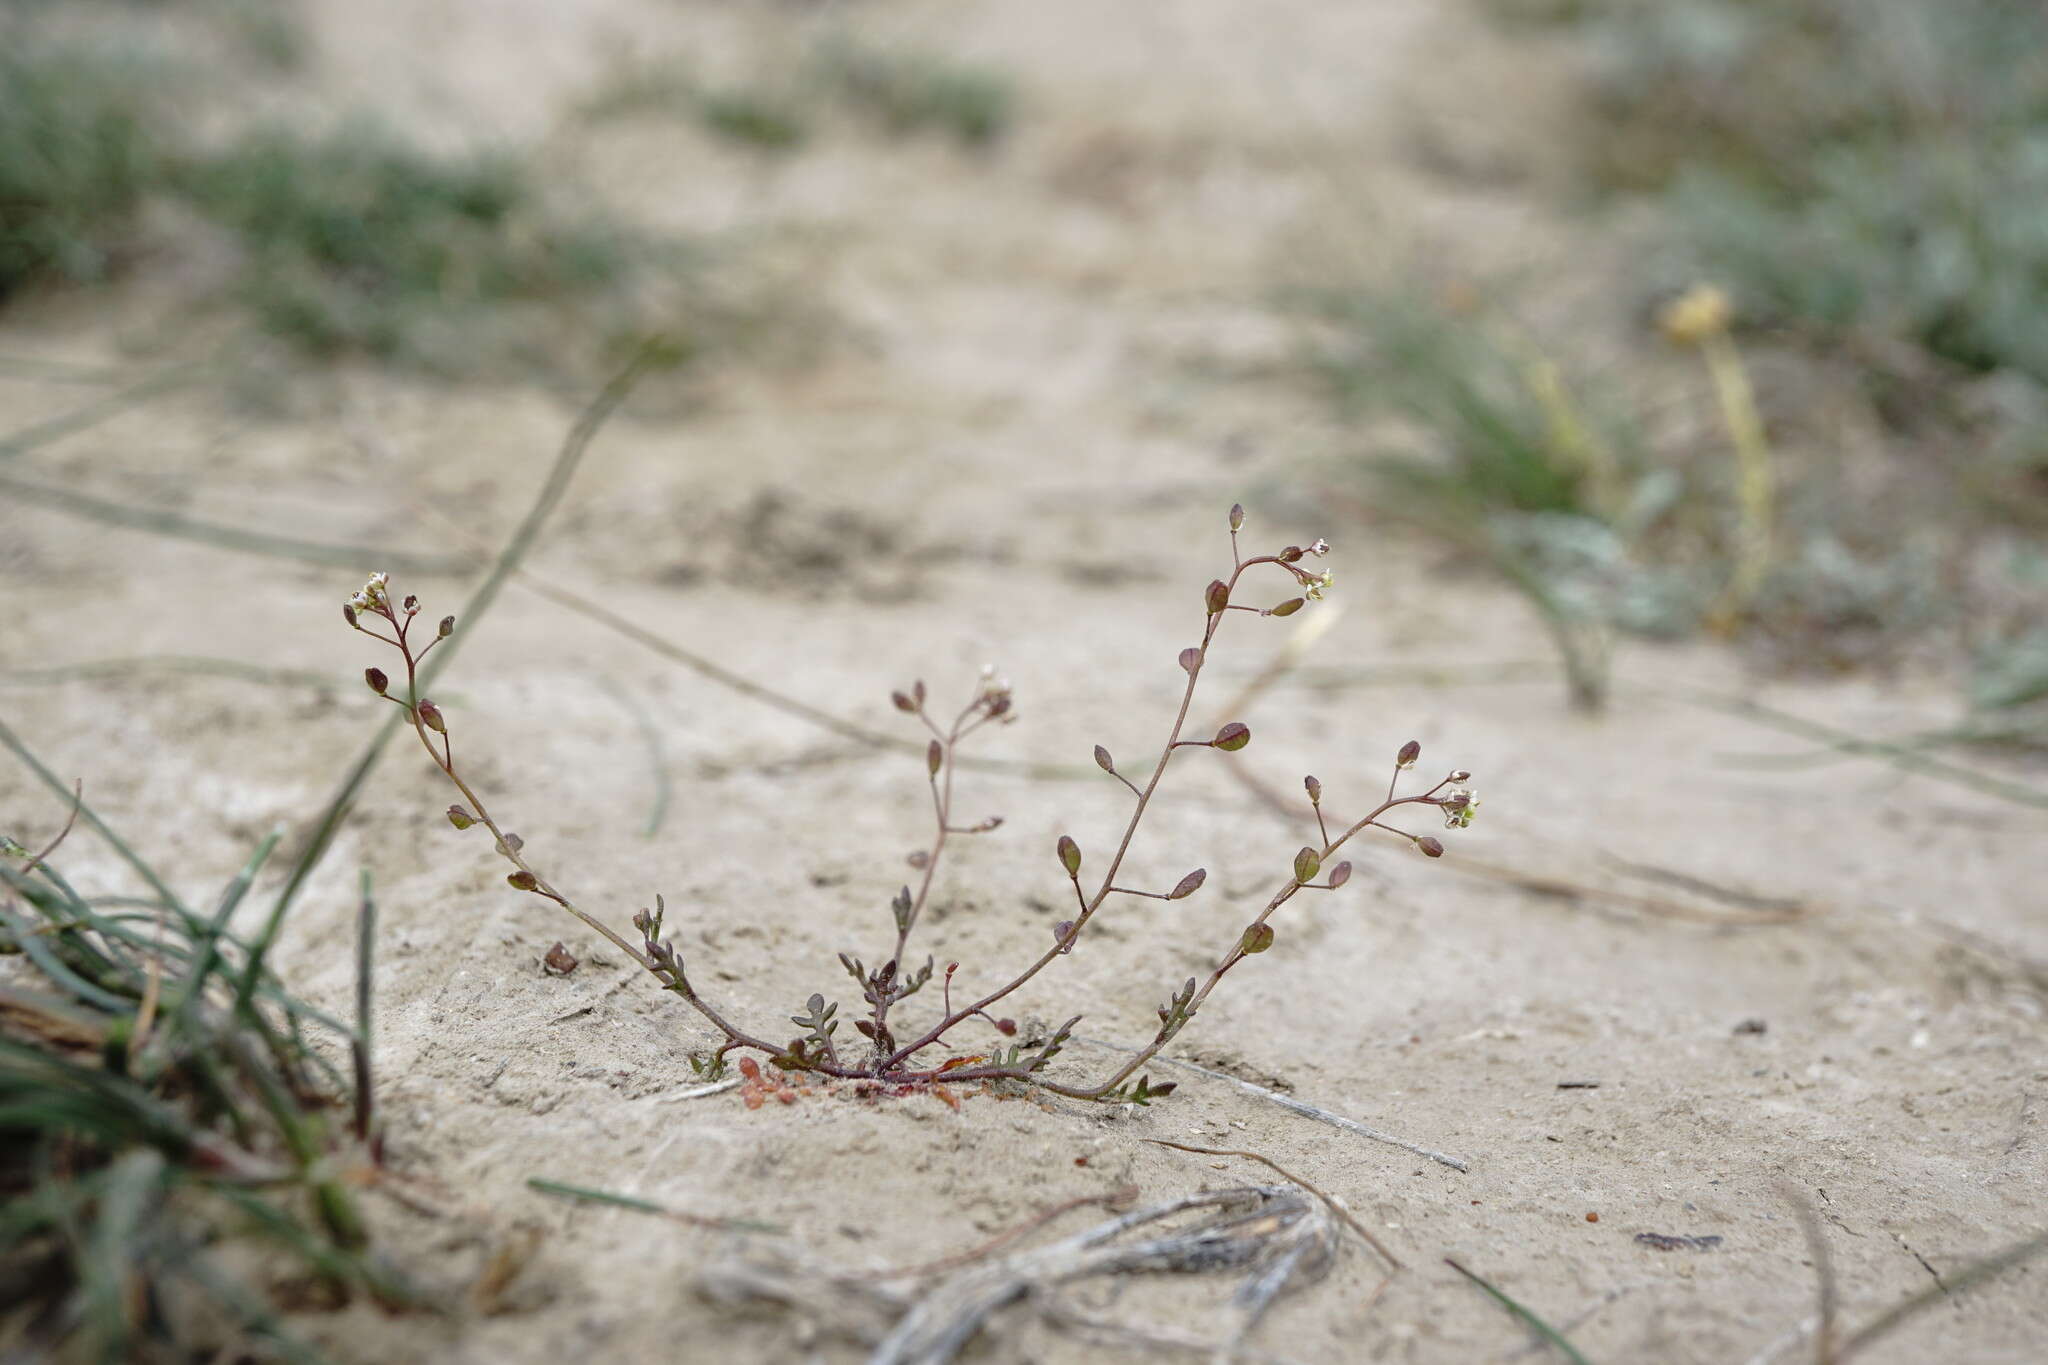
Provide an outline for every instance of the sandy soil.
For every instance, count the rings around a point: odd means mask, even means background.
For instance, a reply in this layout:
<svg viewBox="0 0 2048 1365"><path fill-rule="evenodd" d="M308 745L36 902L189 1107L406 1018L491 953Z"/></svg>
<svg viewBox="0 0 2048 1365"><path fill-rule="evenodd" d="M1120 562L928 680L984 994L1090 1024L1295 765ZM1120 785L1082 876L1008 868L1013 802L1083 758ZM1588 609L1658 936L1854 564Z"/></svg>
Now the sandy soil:
<svg viewBox="0 0 2048 1365"><path fill-rule="evenodd" d="M1162 740L1233 499L1252 507L1251 545L1332 539L1338 619L1299 672L1253 705L1250 749L1180 761L1131 862L1141 884L1211 869L1199 897L1124 905L1017 1005L1106 1041L1143 1041L1163 994L1235 938L1307 832L1228 777L1234 763L1289 793L1313 770L1340 814L1369 802L1402 740L1421 739L1426 768L1471 767L1486 807L1439 864L1390 841L1366 849L1351 888L1290 906L1272 951L1234 974L1176 1051L1465 1159L1465 1172L1300 1117L1196 1074L1154 1108L822 1096L748 1112L734 1093L679 1101L708 1030L590 935L503 887L500 869L435 815L450 799L415 753L396 748L291 925L287 970L317 1000L347 999L354 868L374 868L384 909L379 1067L394 1166L448 1214L378 1207L402 1262L458 1289L490 1262L516 1270L502 1291L448 1319L308 1315L299 1327L344 1360L857 1359L847 1302L746 1310L695 1293L702 1272L774 1251L853 1271L916 1263L968 1247L1047 1206L1135 1181L1147 1200L1271 1178L1251 1164L1144 1145L1145 1137L1260 1151L1344 1199L1408 1265L1387 1287L1362 1247L1274 1311L1253 1345L1294 1361L1530 1359L1525 1332L1443 1263L1451 1255L1562 1325L1594 1361L1795 1360L1816 1293L1794 1200L1816 1209L1855 1323L2048 1221L2042 823L2038 813L1887 767L1756 768L1727 761L1804 745L1687 699L1700 688L1875 732L1945 719L1939 682L1763 683L1714 650L1626 650L1612 714L1585 721L1515 663L1546 657L1542 636L1512 596L1321 508L1330 460L1358 441L1268 372L1288 355L1264 293L1283 256L1335 247L1384 260L1417 242L1489 265L1535 256L1560 233L1515 172L1545 80L1424 0L840 7L875 42L913 41L1013 70L1028 99L1013 139L989 158L842 129L773 169L665 121L562 130L619 43L739 68L791 48L807 9L624 1L319 5L316 87L341 105L365 92L444 137L537 136L632 212L672 226L801 228L810 280L842 330L810 372L731 370L690 397L659 395L606 430L533 568L738 671L867 725L889 729L888 690L921 675L951 698L991 659L1013 680L1022 716L985 753L1083 766L1097 741L1133 762ZM446 686L460 754L540 867L619 925L659 890L707 990L769 1031L813 990L842 993L835 952L884 953L888 902L929 819L916 758L870 751L740 697L519 589L482 625ZM194 892L227 878L263 830L307 816L380 716L351 680L371 658L335 611L358 577L0 507L1 669L175 652L319 671L334 689L154 674L0 690L9 721ZM564 397L339 373L333 414L288 426L188 392L14 463L39 478L292 534L432 547L443 520L494 541L522 512L574 410ZM1103 850L1128 799L1091 769L1082 780L970 774L962 808L1008 817L943 875L924 947L979 986L1041 948L1065 889L1050 850L1061 831ZM1957 1297L1868 1355L1875 1362L2040 1360L2048 1316L2039 1267ZM7 352L110 362L151 297L11 314ZM1228 1328L1227 1282L1086 1286L1075 1298L1097 1316L1215 1336ZM742 1238L532 1194L535 1175L788 1226L789 1236ZM1206 724L1289 636L1292 622L1234 621L1196 712ZM1073 1362L1117 1355L1011 1311L973 1358ZM1476 862L1701 908L1716 924L1474 876ZM1789 923L1749 924L1726 901L1627 872L1622 861L1797 904ZM10 378L0 392L8 430L73 406L77 391ZM13 772L0 779L9 821L40 829L53 811ZM113 886L118 871L80 841L73 879ZM1712 1251L1649 1250L1640 1232L1722 1238ZM644 837L658 764L675 789L659 834ZM434 614L459 606L459 582L412 580ZM538 964L558 936L584 961L563 979ZM1077 1043L1073 1074L1100 1074L1116 1054ZM1487 117L1442 122L1476 87Z"/></svg>

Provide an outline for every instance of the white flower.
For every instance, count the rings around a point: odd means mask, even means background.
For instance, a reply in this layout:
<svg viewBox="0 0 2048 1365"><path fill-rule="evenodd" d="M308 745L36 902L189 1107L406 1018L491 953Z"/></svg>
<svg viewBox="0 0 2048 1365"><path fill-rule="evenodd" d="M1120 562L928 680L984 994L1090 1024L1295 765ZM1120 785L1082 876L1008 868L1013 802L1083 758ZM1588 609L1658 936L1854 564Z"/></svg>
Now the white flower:
<svg viewBox="0 0 2048 1365"><path fill-rule="evenodd" d="M1305 554L1320 556L1326 556L1330 551L1330 546L1325 540L1318 538L1314 543L1304 549Z"/></svg>

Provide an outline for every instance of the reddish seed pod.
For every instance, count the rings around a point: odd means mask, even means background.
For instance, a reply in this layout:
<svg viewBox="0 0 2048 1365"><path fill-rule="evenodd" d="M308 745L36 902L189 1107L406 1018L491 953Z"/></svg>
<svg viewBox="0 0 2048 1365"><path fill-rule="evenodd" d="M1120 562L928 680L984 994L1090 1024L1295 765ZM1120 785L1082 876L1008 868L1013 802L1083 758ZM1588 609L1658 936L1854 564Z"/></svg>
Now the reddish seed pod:
<svg viewBox="0 0 2048 1365"><path fill-rule="evenodd" d="M1063 835L1057 840L1056 851L1060 862L1071 877L1077 877L1082 863L1082 854L1077 843L1069 836Z"/></svg>
<svg viewBox="0 0 2048 1365"><path fill-rule="evenodd" d="M927 690L924 681L920 679L913 682L912 695L915 702L921 707L925 702L927 695Z"/></svg>
<svg viewBox="0 0 2048 1365"><path fill-rule="evenodd" d="M1305 552L1300 546L1287 546L1276 558L1283 563L1294 563L1301 559Z"/></svg>
<svg viewBox="0 0 2048 1365"><path fill-rule="evenodd" d="M1212 615L1220 613L1226 609L1229 604L1229 587L1221 580L1212 580L1205 592L1205 604L1208 613Z"/></svg>
<svg viewBox="0 0 2048 1365"><path fill-rule="evenodd" d="M417 710L421 723L434 733L446 734L445 722L439 709L432 701L424 698L418 702Z"/></svg>
<svg viewBox="0 0 2048 1365"><path fill-rule="evenodd" d="M1111 753L1103 746L1098 744L1094 748L1094 760L1101 769L1108 773L1114 774L1115 770Z"/></svg>
<svg viewBox="0 0 2048 1365"><path fill-rule="evenodd" d="M374 667L365 669L365 680L370 689L377 695L382 696L387 695L388 685L388 676L381 670Z"/></svg>
<svg viewBox="0 0 2048 1365"><path fill-rule="evenodd" d="M1322 789L1322 785L1316 777L1309 775L1304 778L1304 786L1312 805L1319 805Z"/></svg>
<svg viewBox="0 0 2048 1365"><path fill-rule="evenodd" d="M1240 722L1230 722L1220 728L1212 742L1216 748L1232 752L1243 749L1248 744L1251 733L1248 727Z"/></svg>
<svg viewBox="0 0 2048 1365"><path fill-rule="evenodd" d="M1436 858L1443 856L1444 847L1440 841L1433 836L1422 836L1415 841L1417 846L1427 857Z"/></svg>
<svg viewBox="0 0 2048 1365"><path fill-rule="evenodd" d="M1404 769L1412 767L1418 760L1421 752L1419 741L1410 740L1401 747L1397 755L1397 766Z"/></svg>
<svg viewBox="0 0 2048 1365"><path fill-rule="evenodd" d="M1061 953L1071 952L1072 943L1068 942L1068 938L1075 928L1075 922L1070 920L1064 920L1057 923L1053 928L1053 937Z"/></svg>
<svg viewBox="0 0 2048 1365"><path fill-rule="evenodd" d="M1333 889L1342 887L1349 880L1352 870L1352 864L1348 861L1342 861L1332 869L1329 879L1329 885Z"/></svg>
<svg viewBox="0 0 2048 1365"><path fill-rule="evenodd" d="M530 892L536 892L539 884L533 874L522 869L507 876L508 883L515 889Z"/></svg>
<svg viewBox="0 0 2048 1365"><path fill-rule="evenodd" d="M1182 650L1178 657L1180 665L1185 671L1192 675L1201 665L1203 656L1201 649L1194 647L1187 647Z"/></svg>
<svg viewBox="0 0 2048 1365"><path fill-rule="evenodd" d="M915 713L917 707L915 702L908 695L901 691L895 691L891 693L891 701L898 710L907 713Z"/></svg>
<svg viewBox="0 0 2048 1365"><path fill-rule="evenodd" d="M1198 868L1182 878L1168 896L1170 900L1182 899L1192 894L1202 886L1206 878L1206 869Z"/></svg>
<svg viewBox="0 0 2048 1365"><path fill-rule="evenodd" d="M353 628L359 628L355 608L350 604L344 602L343 611L346 624Z"/></svg>
<svg viewBox="0 0 2048 1365"><path fill-rule="evenodd" d="M1018 1026L1014 1020L1009 1018L1002 1018L995 1021L995 1026L999 1032L1005 1036L1015 1036Z"/></svg>

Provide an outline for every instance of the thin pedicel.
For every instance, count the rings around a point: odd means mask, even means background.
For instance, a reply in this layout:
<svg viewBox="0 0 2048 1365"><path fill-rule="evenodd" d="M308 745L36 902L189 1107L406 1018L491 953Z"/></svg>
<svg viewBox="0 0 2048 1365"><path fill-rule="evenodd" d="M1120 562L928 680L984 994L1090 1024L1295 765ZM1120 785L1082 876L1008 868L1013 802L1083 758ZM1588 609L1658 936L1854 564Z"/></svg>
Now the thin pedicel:
<svg viewBox="0 0 2048 1365"><path fill-rule="evenodd" d="M430 698L418 695L419 663L455 629L454 617L443 618L422 644L412 633L421 608L416 596L393 600L386 574L374 574L343 608L347 624L396 650L406 666L402 687L373 666L364 675L371 690L402 708L426 752L463 797L446 815L458 831L482 825L513 869L507 879L512 888L549 899L610 941L705 1018L724 1040L708 1057L692 1056L692 1069L712 1080L722 1075L728 1052L761 1052L778 1069L904 1088L966 1082L1019 1082L1078 1099L1142 1103L1173 1090L1173 1083L1152 1083L1142 1069L1188 1024L1230 970L1276 943L1273 916L1301 890L1334 891L1347 884L1352 864L1330 859L1365 828L1388 829L1433 859L1444 852L1437 837L1407 833L1381 821L1404 805L1435 809L1450 829L1468 827L1479 804L1466 784L1471 774L1455 770L1424 792L1400 796L1401 779L1419 761L1420 744L1411 740L1398 751L1385 799L1369 814L1332 836L1321 810L1322 784L1313 776L1303 779L1318 841L1301 847L1263 909L1234 939L1205 979L1188 978L1157 1011L1160 1025L1153 1037L1109 1076L1091 1085L1068 1084L1044 1073L1072 1036L1078 1015L1047 1035L1015 1041L1018 1025L990 1011L1077 947L1111 895L1173 901L1197 894L1208 872L1196 867L1165 892L1118 884L1124 860L1172 762L1183 750L1241 751L1251 740L1249 727L1232 720L1206 739L1183 738L1195 691L1220 629L1231 613L1285 618L1323 597L1334 575L1302 568L1303 561L1330 553L1324 541L1245 558L1238 546L1245 510L1233 505L1228 518L1233 568L1204 588L1202 639L1179 653L1185 688L1166 740L1142 782L1122 771L1106 747L1094 746L1096 765L1130 790L1135 803L1093 890L1083 885L1084 852L1073 836L1061 834L1053 851L1076 899L1076 912L1053 927L1051 945L1005 984L956 1007L951 993L957 962L942 972L940 1017L915 1031L900 1032L895 1012L934 979L934 960L910 967L910 946L945 854L955 839L992 832L1004 823L999 815L964 824L956 813L955 780L959 748L982 728L1016 720L1011 687L990 668L957 713L934 715L923 681L891 695L895 707L929 732L924 768L935 816L932 843L913 858L918 884L900 888L891 904L894 944L877 968L843 952L839 957L868 1010L854 1025L867 1042L841 1050L839 1004L815 993L791 1020L803 1032L781 1044L738 1026L700 995L672 941L664 937L665 901L634 915L637 945L579 906L532 867L519 836L503 830L456 766L446 717ZM1269 607L1235 601L1242 578L1253 569L1283 572L1298 594ZM975 1019L995 1030L998 1040L933 1067L920 1057Z"/></svg>

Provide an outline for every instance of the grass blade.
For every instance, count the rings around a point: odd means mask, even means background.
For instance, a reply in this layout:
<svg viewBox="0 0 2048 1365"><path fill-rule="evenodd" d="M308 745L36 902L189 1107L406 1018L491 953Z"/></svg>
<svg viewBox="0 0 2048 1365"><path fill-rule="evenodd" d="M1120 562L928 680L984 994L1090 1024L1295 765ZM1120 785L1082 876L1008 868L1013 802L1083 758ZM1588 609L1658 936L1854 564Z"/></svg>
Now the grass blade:
<svg viewBox="0 0 2048 1365"><path fill-rule="evenodd" d="M1455 1260L1447 1257L1445 1263L1476 1285L1548 1344L1555 1347L1572 1365L1590 1365L1585 1357L1568 1339L1542 1319L1484 1279Z"/></svg>

